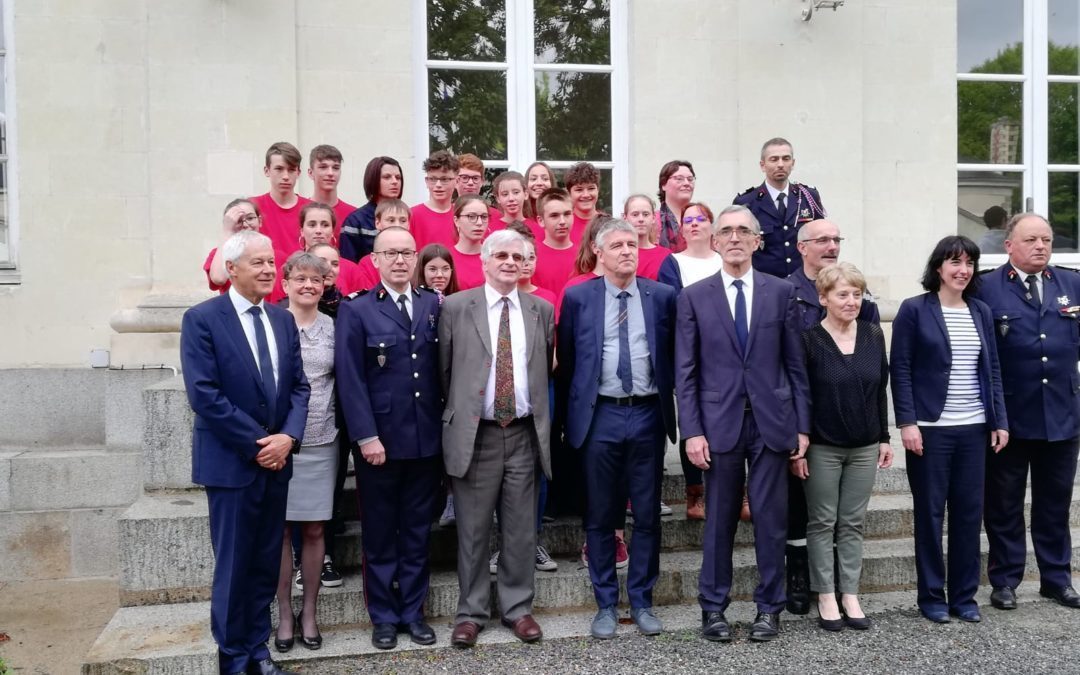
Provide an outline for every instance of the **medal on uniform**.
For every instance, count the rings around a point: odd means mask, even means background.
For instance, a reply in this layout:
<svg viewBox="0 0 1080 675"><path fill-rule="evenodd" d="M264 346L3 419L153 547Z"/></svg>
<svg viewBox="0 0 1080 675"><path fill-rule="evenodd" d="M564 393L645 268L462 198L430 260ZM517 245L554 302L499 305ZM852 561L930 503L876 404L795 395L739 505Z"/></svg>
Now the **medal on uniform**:
<svg viewBox="0 0 1080 675"><path fill-rule="evenodd" d="M385 367L386 360L385 349L385 343L379 343L379 353L377 357L377 362L380 367Z"/></svg>
<svg viewBox="0 0 1080 675"><path fill-rule="evenodd" d="M998 323L998 327L999 333L1003 338L1007 336L1009 330L1008 315L1003 315Z"/></svg>
<svg viewBox="0 0 1080 675"><path fill-rule="evenodd" d="M434 314L429 314L428 321L429 323L429 327L433 329L436 327L435 316Z"/></svg>
<svg viewBox="0 0 1080 675"><path fill-rule="evenodd" d="M1057 297L1057 301L1061 306L1066 307L1069 305L1070 301L1068 295L1065 295Z"/></svg>

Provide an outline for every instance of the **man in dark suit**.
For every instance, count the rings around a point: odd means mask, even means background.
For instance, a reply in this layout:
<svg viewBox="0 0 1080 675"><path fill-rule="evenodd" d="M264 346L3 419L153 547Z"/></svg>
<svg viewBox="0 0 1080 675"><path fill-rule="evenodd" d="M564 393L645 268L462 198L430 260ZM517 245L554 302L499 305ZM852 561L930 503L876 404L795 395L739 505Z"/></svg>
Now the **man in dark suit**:
<svg viewBox="0 0 1080 675"><path fill-rule="evenodd" d="M241 231L226 241L221 250L232 285L228 292L191 308L184 314L181 332L181 362L189 402L195 414L192 465L193 482L205 486L209 505L210 529L215 558L211 606L211 630L219 649L219 672L271 675L283 672L271 661L266 644L271 629L270 606L278 583L289 480L292 473L290 454L299 450L307 415L309 385L303 373L298 332L289 312L264 302L275 282L274 250L268 237L252 231Z"/></svg>
<svg viewBox="0 0 1080 675"><path fill-rule="evenodd" d="M842 240L838 226L828 220L817 219L799 228L797 235L797 244L802 266L786 278L795 286L796 302L801 328L804 332L820 323L826 314L820 303L816 280L822 269L837 262ZM794 475L789 475L788 537L786 550L787 568L787 610L794 614L806 615L810 609L810 588L806 535L808 519L803 480ZM870 293L865 292L857 319L880 324L879 309Z"/></svg>
<svg viewBox="0 0 1080 675"><path fill-rule="evenodd" d="M551 478L549 445L550 421L548 388L554 347L553 305L531 294L519 293L517 285L525 250L525 239L513 230L499 230L485 240L480 253L486 280L483 286L446 297L439 321L439 352L446 406L441 419L445 469L451 477L457 515L459 599L451 640L456 647L472 647L490 616L489 545L493 513L498 503L502 539L496 578L497 594L503 623L524 643L541 640L542 630L531 615L534 589L538 471Z"/></svg>
<svg viewBox="0 0 1080 675"><path fill-rule="evenodd" d="M623 526L627 493L635 516L627 585L632 617L642 634L658 635L664 628L652 610L652 591L659 574L660 524L660 500L665 437L675 442L676 428L673 393L674 334L677 293L669 286L637 276L637 235L632 225L622 220L612 220L601 226L593 246L605 276L566 289L558 327L558 357L561 395L567 400L566 439L571 446L583 450L587 508L584 516L589 558L589 572L599 610L590 631L598 640L616 637L619 588L615 565L615 531Z"/></svg>
<svg viewBox="0 0 1080 675"><path fill-rule="evenodd" d="M795 165L795 159L791 143L784 138L774 138L765 142L761 151L760 166L766 180L759 186L749 188L735 197L733 204L746 206L759 222L761 231L761 244L752 257L754 269L783 279L798 269L801 263L797 250L797 232L804 224L827 216L817 189L808 185L788 182Z"/></svg>
<svg viewBox="0 0 1080 675"><path fill-rule="evenodd" d="M717 244L724 263L719 273L683 290L679 298L675 366L680 428L690 461L706 471L706 519L699 593L704 638L729 642L733 635L724 613L730 601L733 548L743 485L749 467L747 490L753 517L755 550L760 582L753 595L759 611L750 631L750 640L769 641L778 635L779 613L785 606L784 559L787 526L788 455L798 458L805 453L810 425L809 386L803 358L794 287L786 281L752 270L750 257L761 241L759 225L747 207L733 205L722 210L717 221Z"/></svg>
<svg viewBox="0 0 1080 675"><path fill-rule="evenodd" d="M341 405L350 441L361 451L356 467L361 520L365 598L373 626L372 643L377 649L395 648L399 627L408 632L413 643L434 644L436 634L422 618L429 585L428 543L441 477L441 418L443 403L438 367L438 296L432 291L410 287L416 263L416 243L407 229L389 226L375 237L373 257L382 282L341 306L336 328L335 361Z"/></svg>
<svg viewBox="0 0 1080 675"><path fill-rule="evenodd" d="M1006 225L1005 246L1009 262L983 276L978 295L992 309L1011 437L1008 445L999 452L987 455L984 522L989 542L988 575L992 587L991 604L998 609L1016 608L1015 589L1024 577L1026 550L1024 510L1027 475L1031 474L1031 536L1041 579L1040 593L1068 607L1080 608L1080 596L1072 587L1070 523L1069 515L1080 440L1080 378L1076 372L1080 346L1077 318L1080 313L1080 278L1074 270L1049 266L1054 233L1046 219L1034 213L1015 214Z"/></svg>

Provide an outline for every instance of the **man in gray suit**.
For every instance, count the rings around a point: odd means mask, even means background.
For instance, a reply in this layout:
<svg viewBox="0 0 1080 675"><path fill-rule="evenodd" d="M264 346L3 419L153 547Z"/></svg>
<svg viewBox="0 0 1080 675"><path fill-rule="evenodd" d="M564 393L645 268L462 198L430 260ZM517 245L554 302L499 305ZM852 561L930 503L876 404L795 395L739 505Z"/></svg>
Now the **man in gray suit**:
<svg viewBox="0 0 1080 675"><path fill-rule="evenodd" d="M490 616L489 542L493 511L499 505L502 542L497 575L497 593L502 622L524 643L540 640L542 631L531 615L534 589L538 468L551 478L549 447L550 422L548 392L554 345L553 305L516 289L525 251L525 241L518 233L503 229L490 235L482 244L481 257L486 279L484 286L449 295L442 307L439 325L439 353L446 404L443 416L443 443L445 468L451 478L457 514L459 601L451 643L459 647L472 647Z"/></svg>

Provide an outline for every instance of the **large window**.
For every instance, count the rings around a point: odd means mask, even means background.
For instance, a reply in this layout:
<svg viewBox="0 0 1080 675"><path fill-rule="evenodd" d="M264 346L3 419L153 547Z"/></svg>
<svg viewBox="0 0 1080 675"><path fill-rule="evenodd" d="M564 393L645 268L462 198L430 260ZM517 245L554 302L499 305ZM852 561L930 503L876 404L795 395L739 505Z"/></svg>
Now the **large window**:
<svg viewBox="0 0 1080 675"><path fill-rule="evenodd" d="M984 253L1003 253L1000 234L988 230L1003 216L1030 209L1048 216L1055 232L1054 250L1062 262L1079 263L1080 165L1078 93L1080 78L1080 4L1075 0L958 0L958 230L983 244ZM987 262L993 264L1002 259L991 257Z"/></svg>
<svg viewBox="0 0 1080 675"><path fill-rule="evenodd" d="M16 261L17 230L12 220L13 210L11 200L11 177L9 155L11 126L9 113L14 108L11 76L13 65L8 48L11 43L10 33L12 26L11 3L0 0L0 283L12 283L18 281Z"/></svg>
<svg viewBox="0 0 1080 675"><path fill-rule="evenodd" d="M417 100L423 103L416 145L418 157L444 147L456 153L472 152L483 160L491 175L510 168L522 171L533 161L542 159L558 171L580 161L592 161L602 173L602 205L609 208L613 195L625 194L628 181L626 50L626 0L414 0L418 3L416 41L420 49Z"/></svg>

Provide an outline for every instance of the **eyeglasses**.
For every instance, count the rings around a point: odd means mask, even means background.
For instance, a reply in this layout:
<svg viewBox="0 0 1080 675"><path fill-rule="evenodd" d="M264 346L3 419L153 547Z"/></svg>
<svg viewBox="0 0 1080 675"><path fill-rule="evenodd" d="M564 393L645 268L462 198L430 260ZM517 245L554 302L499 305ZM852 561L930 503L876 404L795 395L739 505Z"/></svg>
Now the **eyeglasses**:
<svg viewBox="0 0 1080 675"><path fill-rule="evenodd" d="M807 240L819 245L824 246L830 243L830 242L839 245L845 238L837 236L833 237L826 237L824 236L813 239Z"/></svg>
<svg viewBox="0 0 1080 675"><path fill-rule="evenodd" d="M685 216L682 220L683 224L691 224L696 222L699 223L707 222L708 220L707 216L703 215L699 215L697 216Z"/></svg>
<svg viewBox="0 0 1080 675"><path fill-rule="evenodd" d="M513 261L519 263L524 261L524 255L517 253L511 253L504 251L498 251L491 254L491 258L500 261L505 261L508 259L513 259Z"/></svg>
<svg viewBox="0 0 1080 675"><path fill-rule="evenodd" d="M490 215L486 213L481 214L469 213L465 213L458 216L475 225L477 222L486 223L490 220Z"/></svg>
<svg viewBox="0 0 1080 675"><path fill-rule="evenodd" d="M745 226L733 227L722 227L718 232L718 236L724 239L729 239L733 234L740 240L748 239L758 235L758 233L751 229Z"/></svg>
<svg viewBox="0 0 1080 675"><path fill-rule="evenodd" d="M316 275L313 276L297 275L287 278L292 282L302 285L309 283L320 285L324 283L324 277Z"/></svg>
<svg viewBox="0 0 1080 675"><path fill-rule="evenodd" d="M693 176L674 175L669 178L677 183L681 184L683 183L694 184L697 178Z"/></svg>
<svg viewBox="0 0 1080 675"><path fill-rule="evenodd" d="M413 260L417 252L414 250L385 250L383 251L375 251L375 255L381 255L384 260L388 262L393 262L400 256L405 261L409 261Z"/></svg>
<svg viewBox="0 0 1080 675"><path fill-rule="evenodd" d="M425 176L425 182L429 184L438 185L446 185L451 183L455 181L455 177L441 177Z"/></svg>
<svg viewBox="0 0 1080 675"><path fill-rule="evenodd" d="M464 183L479 183L483 177L479 175L475 176L467 175L463 175L459 174L457 178L459 182Z"/></svg>
<svg viewBox="0 0 1080 675"><path fill-rule="evenodd" d="M257 214L252 213L238 219L237 222L239 225L244 226L252 225L258 222L262 218Z"/></svg>

